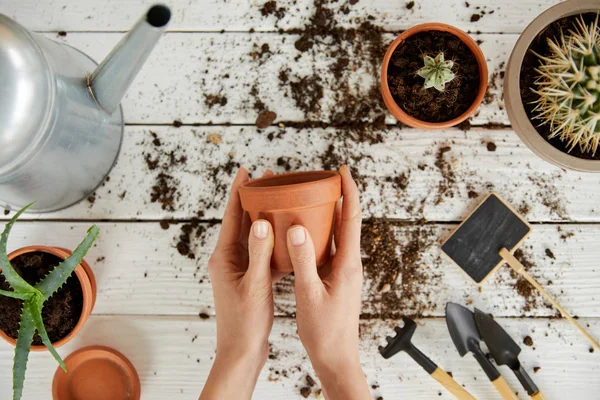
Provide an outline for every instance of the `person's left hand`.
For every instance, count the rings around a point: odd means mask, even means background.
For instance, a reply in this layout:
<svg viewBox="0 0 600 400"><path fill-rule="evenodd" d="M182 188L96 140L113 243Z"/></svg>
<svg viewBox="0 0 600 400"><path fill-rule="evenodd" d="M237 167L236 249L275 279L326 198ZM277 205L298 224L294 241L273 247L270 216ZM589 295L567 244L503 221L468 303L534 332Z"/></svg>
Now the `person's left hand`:
<svg viewBox="0 0 600 400"><path fill-rule="evenodd" d="M217 244L208 264L214 296L217 327L217 348L216 357L209 377L200 399L250 399L259 374L266 361L269 349L268 338L273 325L274 311L272 284L285 275L271 272L270 262L274 244L273 229L267 220L257 220L252 225L249 218L242 208L238 190L241 185L249 180L248 172L241 167L234 180ZM273 175L271 171L266 171L265 176Z"/></svg>

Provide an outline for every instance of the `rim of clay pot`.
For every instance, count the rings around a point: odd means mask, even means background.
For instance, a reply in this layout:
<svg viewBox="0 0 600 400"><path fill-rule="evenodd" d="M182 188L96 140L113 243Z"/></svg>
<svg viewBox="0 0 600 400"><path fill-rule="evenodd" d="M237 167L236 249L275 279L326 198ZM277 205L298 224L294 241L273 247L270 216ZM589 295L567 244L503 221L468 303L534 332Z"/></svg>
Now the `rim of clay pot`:
<svg viewBox="0 0 600 400"><path fill-rule="evenodd" d="M240 195L243 209L247 211L281 211L285 210L311 208L337 201L341 196L341 177L337 171L309 171L288 173L261 178L247 182L240 187Z"/></svg>
<svg viewBox="0 0 600 400"><path fill-rule="evenodd" d="M88 319L95 304L96 296L96 283L94 275L89 265L85 260L81 262L74 271L80 283L82 289L83 299L82 311L79 319L76 325L68 335L56 342L51 343L55 349L62 346L72 340L80 331ZM8 256L9 261L23 254L37 252L42 252L54 255L64 260L69 257L72 252L70 250L58 247L42 246L38 246L34 245L20 248L10 253ZM13 346L16 346L16 340L9 336L0 329L0 337ZM32 345L30 350L35 352L48 351L45 345Z"/></svg>
<svg viewBox="0 0 600 400"><path fill-rule="evenodd" d="M447 24L435 22L421 24L411 27L398 36L390 45L387 50L383 60L381 75L381 90L384 102L387 108L392 114L397 119L404 124L414 128L431 129L440 129L452 127L464 121L474 113L481 103L485 95L488 84L488 69L486 60L482 51L475 41L465 32L453 26ZM461 115L453 119L442 122L429 122L423 121L411 116L403 110L394 100L388 85L388 66L395 49L405 41L409 37L421 32L435 30L450 33L458 37L471 50L478 63L480 79L478 92L476 97L470 107Z"/></svg>
<svg viewBox="0 0 600 400"><path fill-rule="evenodd" d="M123 388L128 392L128 397L120 397L129 400L140 400L141 386L139 376L131 361L121 353L114 349L103 346L88 346L75 351L68 356L64 360L68 370L66 374L59 366L54 375L52 386L53 400L74 400L75 396L83 392L96 399L105 392L105 386L113 384L112 379L117 375L125 376L127 388ZM101 362L106 376L99 376L99 370L98 365L94 366L93 362ZM78 370L79 366L84 368ZM108 366L109 371L105 371Z"/></svg>
<svg viewBox="0 0 600 400"><path fill-rule="evenodd" d="M504 95L507 112L512 126L521 139L533 152L546 161L563 168L585 172L600 172L600 160L591 160L575 157L556 148L545 140L532 123L527 115L521 98L520 77L520 72L523 60L533 40L550 24L562 18L583 13L600 11L600 5L597 0L572 0L558 4L543 12L530 23L520 36L511 54L506 70L504 84Z"/></svg>

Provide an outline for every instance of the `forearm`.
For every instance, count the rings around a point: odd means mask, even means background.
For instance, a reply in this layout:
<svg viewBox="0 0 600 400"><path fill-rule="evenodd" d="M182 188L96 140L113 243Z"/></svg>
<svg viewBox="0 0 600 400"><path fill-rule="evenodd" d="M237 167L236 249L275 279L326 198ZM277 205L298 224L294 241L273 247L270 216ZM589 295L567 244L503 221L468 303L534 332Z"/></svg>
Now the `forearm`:
<svg viewBox="0 0 600 400"><path fill-rule="evenodd" d="M324 394L327 400L370 400L371 396L366 378L360 364L358 356L346 361L337 363L337 365L326 364L318 361L312 363L321 382Z"/></svg>
<svg viewBox="0 0 600 400"><path fill-rule="evenodd" d="M236 354L217 354L208 378L199 400L230 400L251 399L258 377L266 360L264 357L254 357Z"/></svg>

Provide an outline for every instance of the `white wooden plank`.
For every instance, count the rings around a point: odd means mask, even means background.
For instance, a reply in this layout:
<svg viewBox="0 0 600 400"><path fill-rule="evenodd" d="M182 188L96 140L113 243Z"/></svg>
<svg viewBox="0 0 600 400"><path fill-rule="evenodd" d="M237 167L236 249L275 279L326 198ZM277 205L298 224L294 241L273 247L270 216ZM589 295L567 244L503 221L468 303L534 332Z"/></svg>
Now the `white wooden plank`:
<svg viewBox="0 0 600 400"><path fill-rule="evenodd" d="M463 0L416 0L413 9L407 9L407 1L383 0L360 0L356 5L347 6L347 2L333 2L329 7L337 11L335 18L342 26L351 27L356 25L356 17L363 19L368 15L373 15L376 23L388 30L397 31L422 22L439 21L455 25L464 30L480 30L484 32L519 32L542 11L555 4L559 0L505 0L492 4L484 0L471 0L468 8ZM0 7L2 12L20 21L35 30L56 31L126 31L142 15L153 0L134 1L107 0L90 0L83 2L72 0L23 0L17 1L1 0ZM279 22L274 15L263 17L260 10L266 0L227 0L207 0L201 1L173 0L168 2L173 11L173 18L169 29L180 31L247 31L251 28L261 32L303 27L315 8L312 0L278 0L277 6L289 9ZM483 15L478 22L471 22L472 14ZM348 8L348 12L341 12L342 8Z"/></svg>
<svg viewBox="0 0 600 400"><path fill-rule="evenodd" d="M298 52L294 46L299 35L220 33L169 33L163 37L129 90L123 102L125 122L135 124L171 124L175 119L187 124L226 123L254 125L258 114L253 105L257 98L278 115L277 121L303 121L307 119L328 122L335 111L339 80L334 78L331 67L335 60L325 54L325 45L320 45L313 55ZM481 34L473 36L482 42L481 47L487 58L491 82L489 94L477 113L471 120L472 124L509 124L501 98L502 84L501 74L518 35ZM306 116L291 96L289 84L280 85L279 72L288 67L290 81L296 81L301 77L317 73L325 90L320 112ZM102 60L124 34L118 33L72 33L63 38L51 33L46 36L69 44L85 52L97 61ZM361 60L356 71L341 77L344 81L361 83L356 96L366 98L374 81L378 88L379 64L375 70L370 64ZM208 105L205 98L210 95L218 95L227 98L226 105ZM256 53L266 42L272 52L256 58ZM395 36L387 33L384 38L390 43ZM394 125L397 121L388 114L387 122ZM258 91L258 97L250 94L253 86ZM381 99L377 98L382 110L386 109ZM347 47L353 51L350 42Z"/></svg>
<svg viewBox="0 0 600 400"><path fill-rule="evenodd" d="M339 163L348 163L360 176L364 214L414 220L424 218L431 221L461 221L476 203L476 196L495 190L517 208L528 211L526 217L531 221L599 221L598 203L590 200L600 197L600 175L563 171L536 157L511 130L427 131L392 128L385 132L383 144L359 143L348 137L349 133L328 129L303 130L272 128L260 131L253 127L149 127L127 126L121 154L108 182L96 191L94 204L84 201L60 212L40 215L30 214L26 218L112 219L138 219L191 218L200 210L206 219L221 219L229 187L237 168L232 163L244 165L256 176L269 168L281 173L286 169L277 163L280 156L295 170L337 168ZM153 161L160 153L160 164L171 163L168 155L172 150L177 157L186 156L187 162L166 169L179 188L174 211L162 210L160 203L151 203L151 194L162 169L149 170L145 158L148 153ZM440 149L448 145L452 149L442 155L444 175L436 164ZM394 180L403 174L408 178L405 189ZM154 146L150 131L155 132L162 146ZM495 142L496 150L492 152L487 149L487 142ZM222 141L215 145L210 139Z"/></svg>
<svg viewBox="0 0 600 400"><path fill-rule="evenodd" d="M208 374L214 354L215 338L215 321L191 318L123 316L115 317L92 316L78 337L59 351L64 357L79 348L89 345L107 345L124 353L136 367L142 381L142 400L169 399L174 400L196 398L200 392ZM520 360L549 400L572 398L580 400L596 400L600 382L597 378L600 368L599 356L588 352L589 347L566 321L501 319L500 323L520 342L527 334L534 340L534 347L523 346ZM372 391L374 398L381 396L386 399L407 398L418 400L435 398L448 399L454 398L434 381L413 361L406 354L399 354L388 360L383 360L376 349L385 336L392 333L392 323L362 324L361 359L369 384L380 386ZM298 389L304 386L307 373L317 379L297 335L295 321L287 319L276 319L270 341L275 359L269 359L261 374L253 399L302 399ZM443 319L421 320L413 340L417 346L448 371L478 399L501 399L471 355L461 359L452 344ZM29 362L24 399L50 400L51 381L57 364L48 353L33 353ZM10 399L12 349L7 343L0 343L0 398ZM528 398L512 373L505 367L501 367L501 372L522 400ZM600 335L600 320L583 320L596 335ZM537 373L533 373L533 367L542 367Z"/></svg>
<svg viewBox="0 0 600 400"><path fill-rule="evenodd" d="M208 228L206 233L192 240L191 247L196 259L192 260L179 254L175 246L181 232L180 226L174 225L163 231L157 222L147 223L99 223L101 234L86 258L94 270L98 284L97 302L93 313L99 315L127 314L134 315L198 315L202 313L213 314L213 296L206 265L216 243L219 225ZM501 316L552 316L556 313L538 295L534 296L536 303L528 302L514 290L515 279L511 278L508 266L501 269L481 287L481 291L465 274L440 252L439 244L449 233L453 226L445 225L421 226L393 225L390 235L397 243L377 251L396 255L402 263L416 267L414 273L422 277L411 291L402 289L403 277L400 273L395 284L391 278L382 282L391 284L391 291L382 300L379 288L384 273L366 273L363 295L363 314L372 316L396 314L443 316L446 302L470 303ZM522 260L533 264L532 273L545 287L548 281L554 282L548 288L566 309L581 317L600 317L600 271L597 261L600 256L597 240L600 234L600 225L535 225L533 233L524 245L525 256ZM52 245L73 248L79 243L90 223L45 222L22 222L16 224L9 240L9 249L35 244ZM276 285L275 295L277 315L292 315L295 311L292 277ZM364 265L367 270L374 269L368 248L363 246L365 254ZM392 294L404 300L387 305ZM418 253L412 261L407 255L416 249ZM546 255L546 248L551 251L555 260ZM377 230L382 237L386 238L386 230ZM409 300L411 295L415 295L415 301Z"/></svg>

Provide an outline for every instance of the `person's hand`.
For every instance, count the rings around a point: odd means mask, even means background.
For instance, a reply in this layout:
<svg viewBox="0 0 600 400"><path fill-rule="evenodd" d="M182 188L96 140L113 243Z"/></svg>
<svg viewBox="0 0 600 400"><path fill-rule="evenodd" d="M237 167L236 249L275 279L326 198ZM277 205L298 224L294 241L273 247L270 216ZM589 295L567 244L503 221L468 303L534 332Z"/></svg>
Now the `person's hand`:
<svg viewBox="0 0 600 400"><path fill-rule="evenodd" d="M214 297L217 327L217 349L214 363L200 399L250 399L260 372L266 361L269 349L268 338L272 328L274 313L272 283L283 276L271 274L270 263L274 242L273 229L267 220L258 220L252 224L247 214L243 211L238 191L239 187L249 179L247 171L241 168L235 177L215 250L208 263ZM268 170L265 175L273 175Z"/></svg>
<svg viewBox="0 0 600 400"><path fill-rule="evenodd" d="M287 245L295 276L296 316L299 336L321 381L326 399L371 399L370 392L360 364L358 346L360 309L361 305L362 268L360 244L361 226L361 215L358 189L347 167L343 165L341 169L343 202L336 209L336 220L334 233L335 253L330 263L317 270L313 242L307 230L299 224L288 229Z"/></svg>

